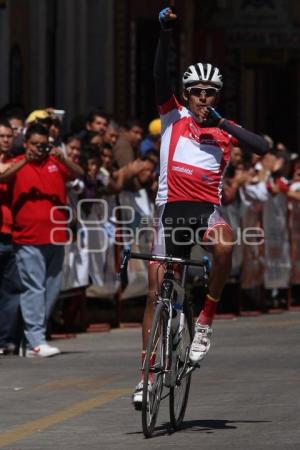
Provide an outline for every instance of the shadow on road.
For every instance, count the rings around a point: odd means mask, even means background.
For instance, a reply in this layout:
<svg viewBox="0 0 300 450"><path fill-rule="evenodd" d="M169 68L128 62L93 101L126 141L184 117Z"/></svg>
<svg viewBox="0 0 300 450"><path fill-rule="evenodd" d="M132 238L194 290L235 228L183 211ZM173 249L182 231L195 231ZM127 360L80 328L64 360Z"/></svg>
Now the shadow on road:
<svg viewBox="0 0 300 450"><path fill-rule="evenodd" d="M156 427L153 437L160 437L164 435L170 435L176 432L193 432L212 433L216 430L227 430L238 429L237 424L248 423L270 423L271 421L242 420L237 421L221 420L198 420L184 421L178 430L175 431L171 426L169 422L164 423L161 425ZM138 434L142 433L141 431L133 433L127 433L130 434Z"/></svg>
<svg viewBox="0 0 300 450"><path fill-rule="evenodd" d="M227 430L238 429L237 424L246 423L268 423L271 421L239 420L241 421L219 420L211 420L208 419L204 420L196 420L184 421L178 430L176 431L171 428L169 423L162 424L156 428L158 435L167 434L172 434L179 431L198 432L212 433L216 430Z"/></svg>

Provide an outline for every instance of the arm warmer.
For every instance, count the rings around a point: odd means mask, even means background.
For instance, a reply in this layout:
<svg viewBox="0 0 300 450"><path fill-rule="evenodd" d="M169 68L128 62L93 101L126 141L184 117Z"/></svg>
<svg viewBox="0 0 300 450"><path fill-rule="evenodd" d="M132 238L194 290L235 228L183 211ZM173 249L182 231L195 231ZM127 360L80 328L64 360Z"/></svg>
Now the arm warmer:
<svg viewBox="0 0 300 450"><path fill-rule="evenodd" d="M170 81L168 65L169 48L170 44L171 32L161 31L160 36L155 56L153 72L155 85L156 99L158 105L161 105L168 101L172 95L171 83Z"/></svg>
<svg viewBox="0 0 300 450"><path fill-rule="evenodd" d="M254 133L249 131L244 128L230 122L224 119L219 126L223 130L227 132L236 138L241 144L246 146L248 150L259 155L263 155L268 152L268 145L264 138Z"/></svg>

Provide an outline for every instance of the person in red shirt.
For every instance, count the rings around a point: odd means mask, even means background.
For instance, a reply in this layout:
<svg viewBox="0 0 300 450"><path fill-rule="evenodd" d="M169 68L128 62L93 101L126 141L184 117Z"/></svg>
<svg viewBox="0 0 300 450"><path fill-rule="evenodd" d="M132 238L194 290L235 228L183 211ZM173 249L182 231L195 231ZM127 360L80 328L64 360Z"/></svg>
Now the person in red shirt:
<svg viewBox="0 0 300 450"><path fill-rule="evenodd" d="M18 336L19 288L15 256L12 243L12 216L10 204L10 194L7 184L0 183L0 354L8 354L13 352L18 345ZM12 162L11 152L13 143L13 130L8 121L0 121L0 174L6 170Z"/></svg>
<svg viewBox="0 0 300 450"><path fill-rule="evenodd" d="M59 349L46 344L46 326L60 289L64 251L64 245L68 239L66 224L68 219L67 214L66 192L65 183L73 176L83 176L83 170L76 164L65 158L61 150L49 147L48 130L40 124L33 124L26 132L24 145L26 153L0 175L0 181L8 181L12 199L12 210L13 220L12 235L16 256L16 261L21 283L20 305L24 326L24 334L26 341L26 346L22 349L21 356L34 357L48 357L60 353Z"/></svg>

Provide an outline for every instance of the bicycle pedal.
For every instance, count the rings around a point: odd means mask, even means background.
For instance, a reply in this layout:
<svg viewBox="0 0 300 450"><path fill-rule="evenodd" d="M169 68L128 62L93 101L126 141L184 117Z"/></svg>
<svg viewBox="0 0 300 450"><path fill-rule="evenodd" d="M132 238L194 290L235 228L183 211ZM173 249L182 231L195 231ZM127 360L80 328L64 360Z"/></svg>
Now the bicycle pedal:
<svg viewBox="0 0 300 450"><path fill-rule="evenodd" d="M142 409L142 402L137 402L133 403L133 404L136 411L141 411Z"/></svg>

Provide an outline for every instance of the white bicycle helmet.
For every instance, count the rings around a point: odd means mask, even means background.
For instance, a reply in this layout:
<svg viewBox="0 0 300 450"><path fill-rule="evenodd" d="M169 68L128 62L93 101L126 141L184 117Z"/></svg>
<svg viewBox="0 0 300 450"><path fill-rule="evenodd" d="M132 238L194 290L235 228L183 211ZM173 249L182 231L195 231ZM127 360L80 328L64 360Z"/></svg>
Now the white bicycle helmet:
<svg viewBox="0 0 300 450"><path fill-rule="evenodd" d="M182 78L183 86L186 87L193 84L201 82L206 82L204 83L210 82L214 85L219 89L221 89L223 85L222 79L222 75L217 67L213 66L209 63L198 63L194 65L190 65L184 73Z"/></svg>

